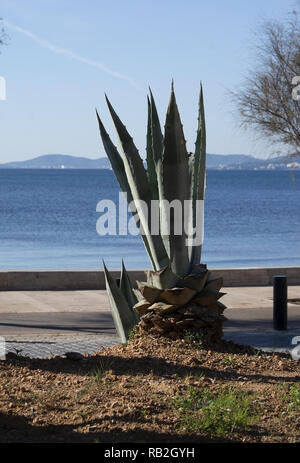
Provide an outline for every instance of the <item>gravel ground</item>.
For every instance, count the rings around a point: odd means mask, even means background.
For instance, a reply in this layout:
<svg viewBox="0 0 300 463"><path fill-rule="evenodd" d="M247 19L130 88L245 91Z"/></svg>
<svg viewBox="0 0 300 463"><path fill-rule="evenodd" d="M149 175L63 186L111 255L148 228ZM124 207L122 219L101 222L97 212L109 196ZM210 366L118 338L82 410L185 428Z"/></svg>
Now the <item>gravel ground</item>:
<svg viewBox="0 0 300 463"><path fill-rule="evenodd" d="M300 441L300 378L299 361L293 361L285 355L261 353L248 347L225 343L205 347L194 342L182 340L171 341L150 336L143 338L136 337L126 345L111 346L91 355L75 357L54 357L50 359L31 359L17 355L9 354L6 361L0 362L0 442L134 442L259 442L287 442L294 443Z"/></svg>

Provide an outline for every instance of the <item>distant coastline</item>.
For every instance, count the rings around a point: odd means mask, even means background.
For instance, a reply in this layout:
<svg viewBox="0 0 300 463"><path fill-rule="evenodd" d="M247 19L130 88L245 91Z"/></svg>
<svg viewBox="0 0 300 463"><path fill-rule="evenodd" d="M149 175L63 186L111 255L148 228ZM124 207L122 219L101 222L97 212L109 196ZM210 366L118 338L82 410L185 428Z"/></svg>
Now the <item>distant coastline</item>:
<svg viewBox="0 0 300 463"><path fill-rule="evenodd" d="M287 156L283 156L266 159L260 159L253 156L240 154L227 155L207 154L207 169L222 170L300 170L300 159ZM109 159L107 157L103 157L96 159L90 159L86 157L79 157L70 155L54 154L46 154L29 160L12 162L0 164L0 169L107 169L111 170Z"/></svg>

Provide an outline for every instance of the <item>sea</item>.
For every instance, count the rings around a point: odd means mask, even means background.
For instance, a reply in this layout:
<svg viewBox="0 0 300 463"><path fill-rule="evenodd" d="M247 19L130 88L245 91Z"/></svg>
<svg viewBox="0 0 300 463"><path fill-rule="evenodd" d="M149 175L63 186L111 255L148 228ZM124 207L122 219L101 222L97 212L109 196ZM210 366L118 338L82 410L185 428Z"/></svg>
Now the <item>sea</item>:
<svg viewBox="0 0 300 463"><path fill-rule="evenodd" d="M145 269L151 267L140 236L110 235L101 236L97 233L96 224L100 214L96 209L98 202L105 199L117 202L119 193L119 187L111 170L0 169L0 270L93 269L102 269L102 259L110 269L119 269L123 258L127 269ZM300 265L300 171L280 171L208 170L205 207L204 241L201 260L211 268L240 267L288 266Z"/></svg>

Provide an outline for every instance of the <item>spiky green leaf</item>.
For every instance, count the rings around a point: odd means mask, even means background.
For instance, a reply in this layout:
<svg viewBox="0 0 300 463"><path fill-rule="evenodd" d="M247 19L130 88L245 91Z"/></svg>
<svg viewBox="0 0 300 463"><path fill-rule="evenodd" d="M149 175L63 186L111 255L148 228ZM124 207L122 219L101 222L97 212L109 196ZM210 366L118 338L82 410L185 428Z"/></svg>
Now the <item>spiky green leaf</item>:
<svg viewBox="0 0 300 463"><path fill-rule="evenodd" d="M152 192L153 198L154 199L158 200L159 196L158 195L158 188L156 172L155 164L153 154L152 141L151 118L151 104L149 99L147 96L148 108L148 115L147 130L146 151L147 169L148 177Z"/></svg>
<svg viewBox="0 0 300 463"><path fill-rule="evenodd" d="M201 83L199 100L198 121L197 136L195 146L195 153L190 162L191 182L191 195L193 207L192 210L192 218L193 228L197 227L196 212L196 200L204 200L206 175L206 136L205 119L203 95L203 89ZM192 247L190 251L190 260L192 265L199 263L201 258L201 245L197 245Z"/></svg>
<svg viewBox="0 0 300 463"><path fill-rule="evenodd" d="M190 266L186 237L184 229L184 201L190 199L190 181L188 159L188 155L181 121L175 98L174 90L172 85L171 95L166 117L165 130L163 145L163 153L161 169L161 177L159 180L160 200L168 200L168 204L175 200L180 201L182 208L181 216L177 220L181 220L182 228L182 233L180 234L175 229L176 225L176 219L173 214L169 214L169 210L163 202L162 205L162 216L161 214L162 226L169 220L170 226L170 234L163 234L164 244L170 258L172 270L178 275L183 276L188 273Z"/></svg>
<svg viewBox="0 0 300 463"><path fill-rule="evenodd" d="M123 153L123 160L126 174L132 195L134 200L139 204L142 202L146 203L148 214L144 214L144 211L140 210L138 215L140 220L142 231L145 235L148 243L147 250L151 258L154 269L158 269L167 264L168 262L168 257L162 239L160 235L151 235L151 201L153 198L151 189L145 168L134 143L126 128L117 115L107 97L106 98L107 102L116 130L118 134Z"/></svg>
<svg viewBox="0 0 300 463"><path fill-rule="evenodd" d="M127 193L128 202L132 202L132 196L130 188L125 171L123 160L116 147L112 142L101 120L96 109L97 120L98 120L100 134L103 144L106 153L110 161L113 170L116 176L118 182L122 191Z"/></svg>
<svg viewBox="0 0 300 463"><path fill-rule="evenodd" d="M163 137L161 127L155 102L151 89L149 89L150 93L150 105L151 129L152 143L152 147L153 157L155 165L157 165L158 161L162 160L163 148Z"/></svg>
<svg viewBox="0 0 300 463"><path fill-rule="evenodd" d="M139 322L139 318L137 314L137 313L132 310L133 307L138 301L138 299L135 293L134 293L132 285L128 274L125 267L123 260L122 261L122 266L120 282L120 289L125 298L127 302L129 307L132 311L137 323Z"/></svg>
<svg viewBox="0 0 300 463"><path fill-rule="evenodd" d="M111 164L113 170L120 186L121 190L127 194L127 200L129 205L133 201L133 197L131 191L130 186L128 182L122 158L114 144L112 142L107 132L106 131L97 111L96 112L98 121L100 134L102 139L103 145ZM142 239L144 243L146 250L150 258L153 268L156 268L152 256L148 241L146 235L142 234ZM136 222L137 227L141 226L140 225L139 216L133 212L133 216Z"/></svg>
<svg viewBox="0 0 300 463"><path fill-rule="evenodd" d="M113 320L118 334L120 338L122 343L126 343L128 339L130 331L132 330L137 323L136 318L132 310L129 306L125 298L120 289L117 285L114 279L108 271L103 261L103 265L107 292L111 309Z"/></svg>

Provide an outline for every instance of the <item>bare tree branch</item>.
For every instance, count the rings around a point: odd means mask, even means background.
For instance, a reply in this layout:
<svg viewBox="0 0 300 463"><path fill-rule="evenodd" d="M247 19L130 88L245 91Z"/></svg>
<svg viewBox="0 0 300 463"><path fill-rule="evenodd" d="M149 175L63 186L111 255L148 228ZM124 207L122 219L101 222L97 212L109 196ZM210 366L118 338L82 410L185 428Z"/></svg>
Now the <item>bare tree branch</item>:
<svg viewBox="0 0 300 463"><path fill-rule="evenodd" d="M6 33L2 23L2 18L0 18L0 47L4 45L7 45L8 37L8 35ZM1 54L1 50L0 52Z"/></svg>
<svg viewBox="0 0 300 463"><path fill-rule="evenodd" d="M277 143L282 143L288 147L291 153L300 155L300 101L293 99L292 94L293 87L292 78L300 75L300 23L299 14L294 11L291 17L285 22L271 21L265 22L258 35L259 42L256 48L257 56L257 65L250 74L241 89L230 94L236 105L241 118L241 124L245 126L252 126L262 135Z"/></svg>

